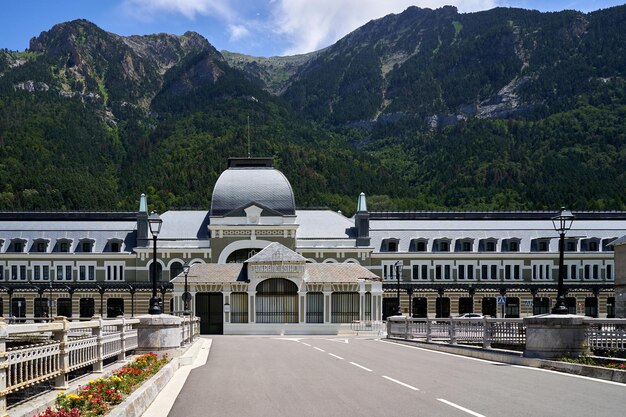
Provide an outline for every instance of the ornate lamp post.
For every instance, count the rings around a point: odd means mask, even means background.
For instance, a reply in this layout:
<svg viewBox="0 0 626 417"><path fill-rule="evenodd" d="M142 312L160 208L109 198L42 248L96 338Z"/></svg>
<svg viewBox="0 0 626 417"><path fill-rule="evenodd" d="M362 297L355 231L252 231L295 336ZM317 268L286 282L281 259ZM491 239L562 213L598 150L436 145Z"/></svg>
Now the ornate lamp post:
<svg viewBox="0 0 626 417"><path fill-rule="evenodd" d="M400 283L403 266L400 260L395 263L397 282L397 315L402 315L402 310L400 304Z"/></svg>
<svg viewBox="0 0 626 417"><path fill-rule="evenodd" d="M190 265L186 262L183 266L184 278L185 278L184 285L184 292L182 296L182 297L184 304L184 310L183 314L187 316L188 315L190 315L189 304L191 300L191 293L189 293L188 288L188 274L190 269Z"/></svg>
<svg viewBox="0 0 626 417"><path fill-rule="evenodd" d="M559 214L551 219L553 223L554 229L560 234L559 245L559 260L558 291L556 303L552 310L552 314L568 314L568 309L565 304L563 282L564 276L564 240L566 232L571 229L575 216L568 210L562 207Z"/></svg>
<svg viewBox="0 0 626 417"><path fill-rule="evenodd" d="M149 314L160 314L162 313L157 294L157 238L160 232L162 224L162 220L156 211L152 211L148 219L150 231L153 237L153 253L152 276L152 298L150 299Z"/></svg>

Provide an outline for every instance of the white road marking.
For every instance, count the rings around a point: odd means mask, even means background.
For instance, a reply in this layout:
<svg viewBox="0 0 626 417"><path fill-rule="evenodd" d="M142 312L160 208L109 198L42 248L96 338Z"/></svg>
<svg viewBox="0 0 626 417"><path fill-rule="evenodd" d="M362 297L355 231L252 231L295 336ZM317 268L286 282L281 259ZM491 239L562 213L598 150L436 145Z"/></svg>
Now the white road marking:
<svg viewBox="0 0 626 417"><path fill-rule="evenodd" d="M533 367L529 366L508 364L505 362L496 362L483 359L464 356L459 354L455 354L427 349L414 346L410 346L400 343L391 342L380 339L375 339L377 341L407 348L445 355L453 356L460 358L498 365L506 364L512 367L523 369L553 373L563 376L567 376L577 378L608 384L621 386L625 386L626 384L623 383L605 380L562 372L546 369Z"/></svg>
<svg viewBox="0 0 626 417"><path fill-rule="evenodd" d="M326 340L335 342L349 344L349 342L347 338L345 339L339 339L335 338L333 339L326 339Z"/></svg>
<svg viewBox="0 0 626 417"><path fill-rule="evenodd" d="M402 382L390 377L386 376L383 375L382 377L388 380L403 386L413 390L415 391L419 391L419 389L408 384Z"/></svg>
<svg viewBox="0 0 626 417"><path fill-rule="evenodd" d="M484 415L480 414L468 409L444 399L439 398L437 400L448 405L465 412L476 417L485 417Z"/></svg>
<svg viewBox="0 0 626 417"><path fill-rule="evenodd" d="M352 362L349 363L355 366L360 368L369 372L372 372L372 370L356 363Z"/></svg>
<svg viewBox="0 0 626 417"><path fill-rule="evenodd" d="M345 359L341 357L332 353L330 353L328 354L338 359L342 360Z"/></svg>
<svg viewBox="0 0 626 417"><path fill-rule="evenodd" d="M326 351L318 347L314 347L314 349L318 350L319 351L324 352Z"/></svg>
<svg viewBox="0 0 626 417"><path fill-rule="evenodd" d="M307 343L303 342L301 343L306 346L311 347L311 345Z"/></svg>

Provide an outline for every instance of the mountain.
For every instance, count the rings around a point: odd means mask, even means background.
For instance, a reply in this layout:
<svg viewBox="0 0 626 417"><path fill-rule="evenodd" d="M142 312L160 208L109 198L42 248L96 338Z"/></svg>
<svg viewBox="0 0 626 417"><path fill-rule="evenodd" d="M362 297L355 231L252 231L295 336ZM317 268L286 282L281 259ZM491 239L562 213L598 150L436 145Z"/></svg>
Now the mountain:
<svg viewBox="0 0 626 417"><path fill-rule="evenodd" d="M292 183L299 206L327 206L351 214L357 194L366 192L370 209L551 209L565 205L574 209L626 209L626 94L625 67L626 5L586 14L570 11L552 13L500 8L478 13L459 14L453 6L434 10L411 7L404 12L370 22L326 49L302 56L259 58L218 50L193 31L180 36L164 34L122 37L105 31L84 19L59 24L33 39L27 52L0 51L0 210L135 209L138 194L145 192L159 211L171 207L209 207L213 184L226 165L227 156L270 155Z"/></svg>

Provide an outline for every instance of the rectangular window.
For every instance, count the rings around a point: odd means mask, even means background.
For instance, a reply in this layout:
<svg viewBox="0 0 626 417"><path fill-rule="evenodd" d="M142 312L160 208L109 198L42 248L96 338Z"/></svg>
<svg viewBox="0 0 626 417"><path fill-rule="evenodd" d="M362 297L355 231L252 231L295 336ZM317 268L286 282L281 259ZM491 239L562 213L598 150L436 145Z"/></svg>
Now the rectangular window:
<svg viewBox="0 0 626 417"><path fill-rule="evenodd" d="M473 280L474 278L474 265L470 264L458 264L458 279L461 280Z"/></svg>
<svg viewBox="0 0 626 417"><path fill-rule="evenodd" d="M114 263L116 264L107 264L106 267L106 280L109 281L121 281L124 279L123 274L124 269L124 265L122 264Z"/></svg>
<svg viewBox="0 0 626 417"><path fill-rule="evenodd" d="M451 278L451 269L450 265L445 265L444 268L444 277L446 280L450 280Z"/></svg>
<svg viewBox="0 0 626 417"><path fill-rule="evenodd" d="M57 265L56 270L56 280L58 281L63 280L63 266L59 265Z"/></svg>
<svg viewBox="0 0 626 417"><path fill-rule="evenodd" d="M613 278L613 269L611 264L607 264L606 267L606 279L608 280L612 280Z"/></svg>
<svg viewBox="0 0 626 417"><path fill-rule="evenodd" d="M19 270L20 268L20 279L22 280L26 280L26 265L20 265Z"/></svg>
<svg viewBox="0 0 626 417"><path fill-rule="evenodd" d="M427 280L429 279L428 274L428 264L412 264L412 279L415 280Z"/></svg>
<svg viewBox="0 0 626 417"><path fill-rule="evenodd" d="M439 265L435 265L435 279L440 280L451 280L452 278L452 265L450 264L437 264Z"/></svg>
<svg viewBox="0 0 626 417"><path fill-rule="evenodd" d="M533 274L532 279L535 280L551 280L551 274L550 272L553 265L550 263L534 263L532 267Z"/></svg>
<svg viewBox="0 0 626 417"><path fill-rule="evenodd" d="M436 280L441 280L442 278L442 269L441 265L436 265L435 269L436 273L435 275Z"/></svg>
<svg viewBox="0 0 626 417"><path fill-rule="evenodd" d="M84 265L80 265L79 268L79 280L86 280L86 266Z"/></svg>
<svg viewBox="0 0 626 417"><path fill-rule="evenodd" d="M484 264L484 262L481 266L481 280L497 280L499 279L498 274L498 264Z"/></svg>
<svg viewBox="0 0 626 417"><path fill-rule="evenodd" d="M39 265L35 265L33 268L33 279L37 281L40 280L41 280L41 268Z"/></svg>
<svg viewBox="0 0 626 417"><path fill-rule="evenodd" d="M71 281L72 279L72 266L68 265L66 265L65 268L65 280Z"/></svg>
<svg viewBox="0 0 626 417"><path fill-rule="evenodd" d="M12 265L11 268L11 279L13 280L17 280L19 279L18 274L18 266L16 265Z"/></svg>
<svg viewBox="0 0 626 417"><path fill-rule="evenodd" d="M95 280L95 266L91 265L89 266L88 267L88 279L91 280Z"/></svg>
<svg viewBox="0 0 626 417"><path fill-rule="evenodd" d="M4 266L1 266L0 264L0 280L3 280L4 278L3 274L4 272Z"/></svg>
<svg viewBox="0 0 626 417"><path fill-rule="evenodd" d="M44 280L48 281L50 278L50 268L48 265L44 265L43 268L43 280Z"/></svg>

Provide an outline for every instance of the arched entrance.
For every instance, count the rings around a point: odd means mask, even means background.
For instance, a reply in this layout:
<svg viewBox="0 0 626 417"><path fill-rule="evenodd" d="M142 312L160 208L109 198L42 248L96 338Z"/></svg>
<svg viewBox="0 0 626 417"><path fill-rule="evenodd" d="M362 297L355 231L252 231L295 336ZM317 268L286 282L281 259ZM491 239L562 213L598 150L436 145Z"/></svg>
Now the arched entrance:
<svg viewBox="0 0 626 417"><path fill-rule="evenodd" d="M270 278L259 283L257 287L256 300L256 319L257 323L298 323L298 292L296 284L286 279L278 278Z"/></svg>

